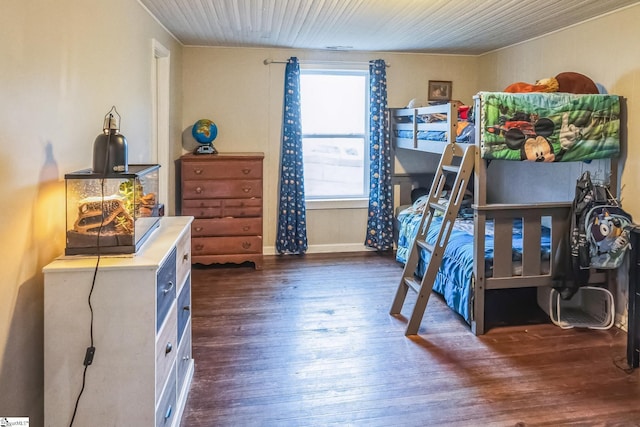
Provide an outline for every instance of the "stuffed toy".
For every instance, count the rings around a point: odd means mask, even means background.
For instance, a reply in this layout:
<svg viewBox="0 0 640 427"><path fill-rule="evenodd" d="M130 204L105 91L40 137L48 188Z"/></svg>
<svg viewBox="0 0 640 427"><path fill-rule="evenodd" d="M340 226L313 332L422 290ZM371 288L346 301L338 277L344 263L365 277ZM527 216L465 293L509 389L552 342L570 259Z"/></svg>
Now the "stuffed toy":
<svg viewBox="0 0 640 427"><path fill-rule="evenodd" d="M559 92L579 94L597 94L601 92L593 81L588 77L582 74L574 72L563 72L554 77L539 80L535 84L531 84L524 82L520 82L514 83L505 88L504 92L515 93L540 92Z"/></svg>
<svg viewBox="0 0 640 427"><path fill-rule="evenodd" d="M555 78L558 83L558 92L561 92L577 94L598 94L599 90L595 83L588 77L582 74L574 72L565 72L558 74Z"/></svg>
<svg viewBox="0 0 640 427"><path fill-rule="evenodd" d="M543 79L538 81L534 84L530 84L525 82L517 82L512 84L505 88L504 92L515 93L542 92L558 92L558 82L552 78L547 79Z"/></svg>

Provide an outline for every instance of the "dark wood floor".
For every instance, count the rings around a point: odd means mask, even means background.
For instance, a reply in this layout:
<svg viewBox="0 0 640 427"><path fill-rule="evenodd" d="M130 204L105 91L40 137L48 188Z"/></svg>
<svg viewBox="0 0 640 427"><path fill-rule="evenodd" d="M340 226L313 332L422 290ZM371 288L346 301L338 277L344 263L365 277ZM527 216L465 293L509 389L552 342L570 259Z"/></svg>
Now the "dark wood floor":
<svg viewBox="0 0 640 427"><path fill-rule="evenodd" d="M402 269L391 257L372 254L341 254L298 257L266 257L263 270L257 272L250 266L214 268L193 266L193 353L196 370L182 426L354 426L431 426L435 425L474 426L537 426L582 425L640 426L640 388L638 371L625 370L626 334L614 328L606 331L582 329L563 330L551 324L494 327L484 336L474 337L466 323L435 296L430 299L419 335L410 339L404 336L405 320L391 317L388 312ZM409 315L413 297L411 293L402 314Z"/></svg>

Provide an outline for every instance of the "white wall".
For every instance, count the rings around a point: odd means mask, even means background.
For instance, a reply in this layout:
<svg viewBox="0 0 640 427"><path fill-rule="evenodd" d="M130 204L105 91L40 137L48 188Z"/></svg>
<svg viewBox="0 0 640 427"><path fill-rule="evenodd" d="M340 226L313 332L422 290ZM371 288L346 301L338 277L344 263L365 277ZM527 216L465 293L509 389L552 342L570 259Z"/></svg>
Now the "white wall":
<svg viewBox="0 0 640 427"><path fill-rule="evenodd" d="M136 1L114 0L107 2L79 0L36 1L32 0L11 0L3 2L0 18L0 115L2 119L0 129L0 199L5 201L0 217L0 272L0 385L0 416L29 416L33 427L43 425L43 267L64 251L65 243L64 173L92 166L93 140L102 131L103 116L115 104L122 117L121 129L128 141L130 163L148 163L151 159L151 90L152 38L156 39L171 51L172 71L172 140L179 140L178 114L181 110L181 48ZM170 149L174 158L179 157L180 145ZM79 355L78 369L82 368L83 355Z"/></svg>
<svg viewBox="0 0 640 427"><path fill-rule="evenodd" d="M387 70L388 84L388 101L390 106L404 106L413 98L426 99L428 80L453 80L453 97L469 104L477 87L477 76L473 71L477 66L477 57L440 55L312 51L277 49L224 48L185 47L184 52L183 75L184 94L183 129L190 128L199 118L210 118L217 124L219 133L214 145L221 152L246 151L265 152L265 205L264 237L265 253L274 253L277 201L284 72L285 64L264 65L264 59L284 60L295 55L302 61L332 61L367 62L373 59L383 58L390 66ZM307 210L309 252L363 250L366 231L367 209ZM420 171L424 160L410 155L404 157L402 167Z"/></svg>

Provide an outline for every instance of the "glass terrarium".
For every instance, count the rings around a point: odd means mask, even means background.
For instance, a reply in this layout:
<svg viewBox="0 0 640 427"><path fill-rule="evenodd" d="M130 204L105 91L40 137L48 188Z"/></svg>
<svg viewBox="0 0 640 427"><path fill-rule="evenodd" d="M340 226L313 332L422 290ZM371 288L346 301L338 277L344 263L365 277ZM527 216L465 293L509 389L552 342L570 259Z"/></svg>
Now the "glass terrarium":
<svg viewBox="0 0 640 427"><path fill-rule="evenodd" d="M158 224L162 206L157 199L158 191L159 165L129 165L127 172L104 175L93 173L92 169L81 170L65 175L66 197L66 255L91 254L120 254L135 253Z"/></svg>

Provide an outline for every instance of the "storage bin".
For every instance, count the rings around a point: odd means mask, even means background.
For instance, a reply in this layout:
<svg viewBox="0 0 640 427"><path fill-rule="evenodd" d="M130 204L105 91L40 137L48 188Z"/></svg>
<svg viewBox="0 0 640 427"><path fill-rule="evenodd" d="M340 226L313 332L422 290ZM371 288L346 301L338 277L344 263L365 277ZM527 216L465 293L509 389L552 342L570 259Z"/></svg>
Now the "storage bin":
<svg viewBox="0 0 640 427"><path fill-rule="evenodd" d="M571 300L563 300L555 289L548 287L537 287L537 298L538 304L549 316L554 324L564 329L576 327L595 329L609 329L614 323L615 312L613 295L610 291L604 288L590 286L580 287Z"/></svg>

